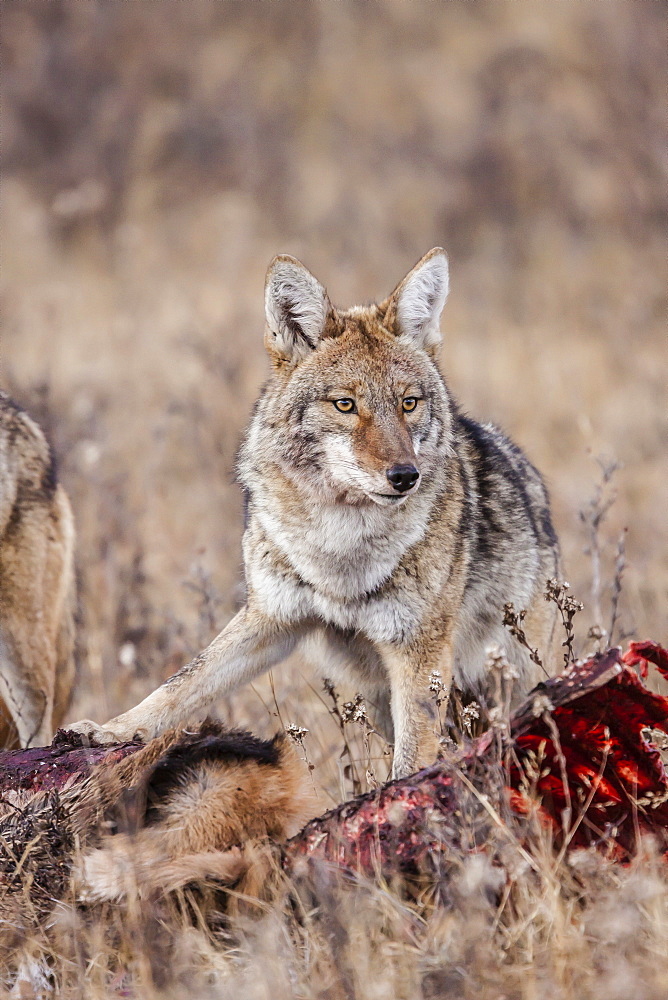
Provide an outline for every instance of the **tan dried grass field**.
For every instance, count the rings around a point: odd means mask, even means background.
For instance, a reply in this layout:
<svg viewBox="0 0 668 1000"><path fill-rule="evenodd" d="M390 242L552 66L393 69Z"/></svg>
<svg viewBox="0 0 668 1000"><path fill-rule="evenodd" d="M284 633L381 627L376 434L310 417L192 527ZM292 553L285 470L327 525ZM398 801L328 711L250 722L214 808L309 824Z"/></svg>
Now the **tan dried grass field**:
<svg viewBox="0 0 668 1000"><path fill-rule="evenodd" d="M549 481L568 580L585 605L577 633L581 651L591 624L608 628L618 542L625 531L618 630L665 641L668 532L666 513L666 332L665 9L650 0L447 3L260 2L29 3L7 0L3 20L2 348L0 380L43 424L54 444L77 519L80 584L80 675L69 717L105 719L136 702L210 640L240 602L241 497L233 476L235 450L267 368L262 346L262 284L267 262L278 251L301 257L342 306L383 297L427 248L442 244L450 253L452 292L444 316L443 371L466 410L506 427ZM192 980L200 997L537 997L657 998L668 994L666 875L649 853L623 873L593 861L585 874L546 866L540 880L519 875L514 919L496 918L476 871L464 872L461 906L421 915L384 888L366 887L331 901L329 931L306 921L296 939L278 907L240 929L242 944L219 946L186 925L162 982L147 958L160 934L111 915L132 957L133 993L114 993L108 929L88 928L85 949L62 954L63 996L185 996ZM309 729L305 744L323 809L353 792L340 760L341 736L313 677L295 660L218 708L222 718L266 735L289 722ZM621 463L605 493L617 493L599 532L601 584L597 591L585 513L601 476L598 460ZM377 747L380 779L388 762Z"/></svg>

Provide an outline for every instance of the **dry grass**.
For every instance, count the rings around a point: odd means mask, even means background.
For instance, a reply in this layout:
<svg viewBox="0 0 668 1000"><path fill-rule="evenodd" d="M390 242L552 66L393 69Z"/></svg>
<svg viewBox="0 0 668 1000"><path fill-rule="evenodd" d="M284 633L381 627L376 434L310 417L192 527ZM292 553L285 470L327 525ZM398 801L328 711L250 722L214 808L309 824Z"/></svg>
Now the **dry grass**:
<svg viewBox="0 0 668 1000"><path fill-rule="evenodd" d="M443 368L453 389L470 413L502 423L523 445L550 481L568 580L586 606L575 639L581 649L589 626L609 627L618 538L628 528L617 630L665 639L668 529L660 488L665 482L665 166L665 11L651 0L447 3L251 2L34 3L4 3L2 383L44 423L55 444L78 522L81 589L81 673L70 717L106 718L132 705L206 643L233 611L240 598L241 499L232 479L235 449L266 370L261 344L263 271L273 253L286 250L306 260L340 304L383 296L427 248L441 243L451 254L453 292L444 317ZM454 912L422 915L372 886L333 898L331 910L345 937L319 926L291 937L278 909L246 928L231 962L205 948L211 996L500 997L583 996L659 996L655 953L666 936L663 873L648 859L623 872L602 866L572 896L570 870L525 885L502 963L493 907L478 905L475 891ZM354 785L338 726L310 673L294 662L219 707L222 717L266 734L289 722L310 730L303 741L324 806L351 793ZM579 521L600 479L597 457L622 463L612 482L617 495L592 544L592 517ZM165 995L179 996L179 968L190 983L199 945L184 931ZM108 981L96 964L93 927L85 963L90 963L87 996L107 996ZM382 781L388 760L372 739L373 770ZM74 983L85 959L69 955ZM366 755L355 724L353 754ZM366 784L366 760L356 778Z"/></svg>
<svg viewBox="0 0 668 1000"><path fill-rule="evenodd" d="M192 887L170 899L130 896L126 906L77 907L66 896L36 932L26 898L15 896L13 913L5 895L1 898L0 949L5 984L16 982L15 949L22 944L23 960L19 980L25 998L55 995L83 1000L127 997L156 1000L194 996L216 1000L241 996L250 1000L431 1000L500 1000L571 1000L659 1000L668 990L668 873L664 859L648 841L631 865L622 865L590 850L557 855L544 828L533 818L512 817L494 793L500 775L490 761L482 771L468 773L490 793L484 803L478 793L459 797L461 840L469 849L445 856L441 873L408 895L401 886L342 877L321 867L290 881L277 870L274 891L260 904L233 898L234 916L225 916L226 898L213 887Z"/></svg>

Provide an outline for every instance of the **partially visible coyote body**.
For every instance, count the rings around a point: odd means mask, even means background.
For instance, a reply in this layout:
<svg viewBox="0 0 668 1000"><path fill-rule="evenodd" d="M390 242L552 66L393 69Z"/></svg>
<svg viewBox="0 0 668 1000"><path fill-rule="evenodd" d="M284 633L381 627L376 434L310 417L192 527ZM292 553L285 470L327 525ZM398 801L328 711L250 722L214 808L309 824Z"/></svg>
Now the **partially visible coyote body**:
<svg viewBox="0 0 668 1000"><path fill-rule="evenodd" d="M279 255L269 267L266 284L266 345L274 370L261 395L239 457L239 475L248 497L248 521L243 543L248 602L208 648L139 705L102 728L81 722L78 729L105 741L151 736L204 711L218 696L257 677L300 645L325 675L350 679L375 708L377 723L395 743L393 775L402 776L433 760L437 751L434 702L429 690L430 673L438 670L444 683L479 691L485 684L486 649L496 643L518 667L524 692L538 680L537 668L502 625L504 603L526 610L525 629L531 645L546 651L554 628L554 610L543 598L546 580L557 573L557 547L542 479L520 450L493 426L481 426L460 413L434 360L440 340L439 321L448 290L447 258L439 248L430 251L382 304L336 311L320 283L294 258Z"/></svg>
<svg viewBox="0 0 668 1000"><path fill-rule="evenodd" d="M74 677L73 651L74 623L73 519L67 496L56 480L54 460L46 440L37 423L0 391L0 747L48 744L66 709Z"/></svg>

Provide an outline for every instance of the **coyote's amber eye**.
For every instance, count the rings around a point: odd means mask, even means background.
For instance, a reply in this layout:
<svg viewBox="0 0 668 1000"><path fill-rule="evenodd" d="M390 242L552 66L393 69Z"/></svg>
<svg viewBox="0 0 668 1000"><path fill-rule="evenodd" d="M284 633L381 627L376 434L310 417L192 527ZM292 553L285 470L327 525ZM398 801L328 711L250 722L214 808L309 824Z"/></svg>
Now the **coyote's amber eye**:
<svg viewBox="0 0 668 1000"><path fill-rule="evenodd" d="M415 397L405 397L402 402L402 407L404 412L410 412L414 411L417 405L418 399Z"/></svg>
<svg viewBox="0 0 668 1000"><path fill-rule="evenodd" d="M356 411L355 402L352 398L344 398L343 399L331 400L338 411L345 413L352 413Z"/></svg>

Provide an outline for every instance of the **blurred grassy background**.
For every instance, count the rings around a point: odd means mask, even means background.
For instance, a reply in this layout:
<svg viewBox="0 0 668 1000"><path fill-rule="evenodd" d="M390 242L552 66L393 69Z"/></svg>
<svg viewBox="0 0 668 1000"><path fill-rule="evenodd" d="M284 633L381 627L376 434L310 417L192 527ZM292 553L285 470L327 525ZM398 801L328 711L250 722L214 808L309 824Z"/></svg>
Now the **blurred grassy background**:
<svg viewBox="0 0 668 1000"><path fill-rule="evenodd" d="M665 486L666 207L665 8L652 0L418 2L145 0L141 3L7 0L3 5L2 383L42 421L55 444L78 522L83 664L71 716L104 719L137 701L211 638L240 602L241 497L233 480L234 453L267 367L261 343L263 271L274 252L291 252L305 261L341 305L383 297L429 247L442 244L451 255L452 293L444 315L443 369L454 393L473 415L501 423L526 449L550 482L568 579L586 604L581 633L593 621L586 530L579 517L600 478L596 457L619 460L616 500L601 531L604 581L609 589L619 532L628 526L621 620L624 629L665 640L668 527ZM338 735L325 709L305 708L298 666L275 672L276 696L287 721L320 728L323 753ZM270 680L231 699L230 718L266 731L274 727ZM600 597L607 626L609 593Z"/></svg>

